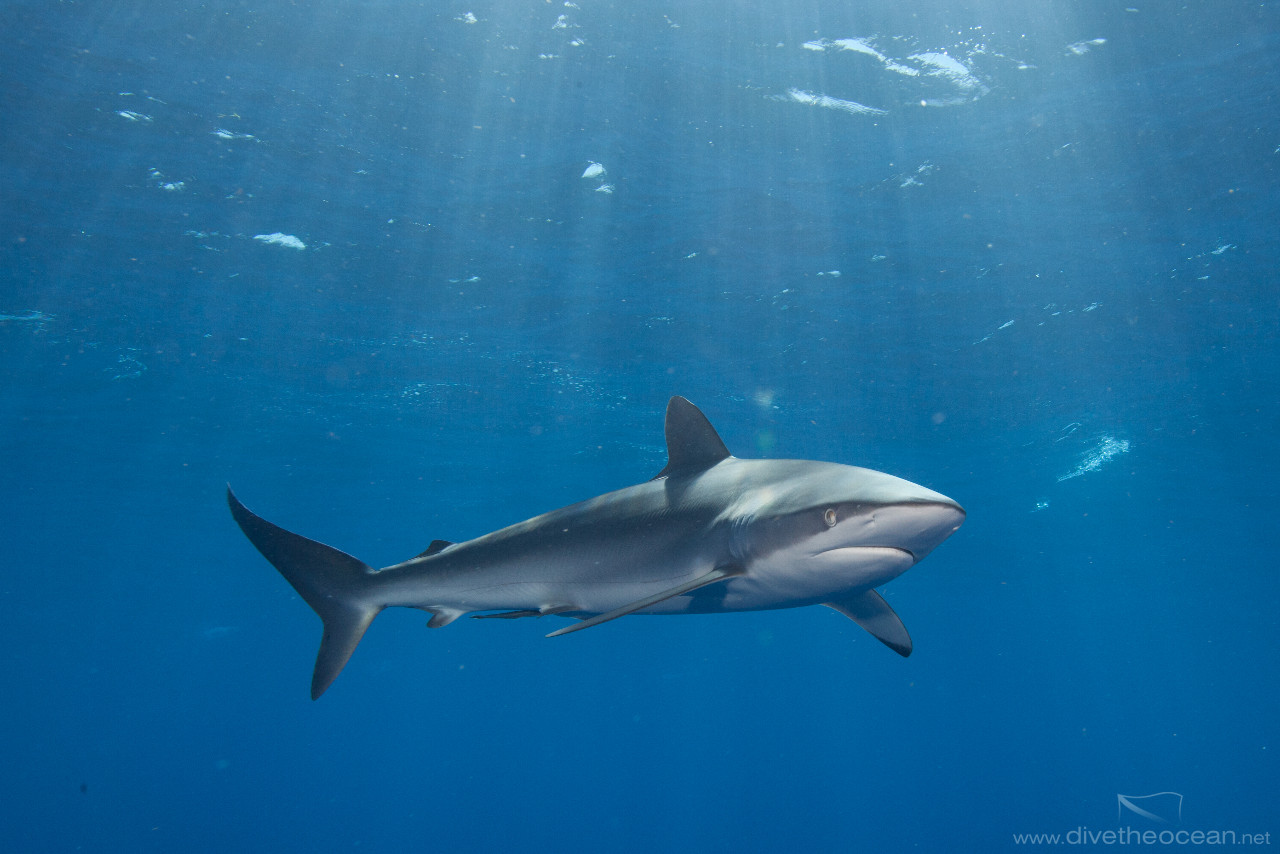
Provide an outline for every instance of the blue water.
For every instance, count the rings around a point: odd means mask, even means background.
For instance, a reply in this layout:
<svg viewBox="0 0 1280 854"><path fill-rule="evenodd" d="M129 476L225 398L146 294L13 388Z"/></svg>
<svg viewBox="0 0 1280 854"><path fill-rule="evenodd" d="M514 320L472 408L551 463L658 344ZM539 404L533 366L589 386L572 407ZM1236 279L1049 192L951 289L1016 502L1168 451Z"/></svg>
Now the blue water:
<svg viewBox="0 0 1280 854"><path fill-rule="evenodd" d="M0 845L7 851L986 851L1023 849L1013 834L1136 828L1280 834L1276 527L1280 290L1280 14L1267 3L594 3L213 3L5 2L0 173L0 436L5 501L0 673ZM665 464L661 412L673 393L701 405L736 455L830 460L891 471L958 499L969 513L963 529L884 592L916 641L905 661L827 608L665 619L631 617L566 638L542 638L564 620L464 621L432 631L419 611L386 611L320 702L306 695L320 622L242 536L225 508L225 483L268 519L382 566L653 475ZM1178 792L1182 812L1164 824L1122 808L1116 796Z"/></svg>

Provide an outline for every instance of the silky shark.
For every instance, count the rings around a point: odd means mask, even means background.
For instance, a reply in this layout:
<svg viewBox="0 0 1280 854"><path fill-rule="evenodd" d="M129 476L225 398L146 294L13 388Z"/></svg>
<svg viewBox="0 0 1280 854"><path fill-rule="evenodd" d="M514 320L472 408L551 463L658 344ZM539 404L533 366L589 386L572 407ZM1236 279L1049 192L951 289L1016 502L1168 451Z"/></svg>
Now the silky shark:
<svg viewBox="0 0 1280 854"><path fill-rule="evenodd" d="M442 627L470 612L477 618L515 618L557 615L580 620L547 635L563 635L631 614L695 614L778 609L823 604L845 615L900 655L909 656L913 644L900 619L875 589L911 568L960 527L966 512L952 499L901 478L868 469L816 461L735 459L703 413L685 398L672 397L665 415L668 464L651 480L556 510L465 542L433 541L424 553L379 571L336 549L277 527L249 511L228 488L230 511L244 534L323 620L323 633L310 688L315 700L333 683L376 615L392 605L430 611L429 627Z"/></svg>

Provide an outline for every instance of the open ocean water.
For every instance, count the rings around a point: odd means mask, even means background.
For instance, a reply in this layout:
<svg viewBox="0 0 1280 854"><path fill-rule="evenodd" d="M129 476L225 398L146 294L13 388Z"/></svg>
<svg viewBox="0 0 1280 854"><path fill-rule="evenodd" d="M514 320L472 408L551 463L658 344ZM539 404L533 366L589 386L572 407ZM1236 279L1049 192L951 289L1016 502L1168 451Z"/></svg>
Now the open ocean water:
<svg viewBox="0 0 1280 854"><path fill-rule="evenodd" d="M0 623L0 849L17 852L483 851L748 852L1275 849L1280 831L1280 584L1275 556L1280 398L1280 12L1262 2L541 2L48 2L0 3L0 359L4 555ZM675 393L701 406L737 456L829 460L890 471L956 498L969 521L934 554L883 590L916 641L904 660L828 608L617 621L568 638L542 638L565 620L470 621L428 631L421 611L384 612L326 696L307 699L320 621L238 531L225 506L225 484L264 517L380 566L653 476L665 464L662 409Z"/></svg>

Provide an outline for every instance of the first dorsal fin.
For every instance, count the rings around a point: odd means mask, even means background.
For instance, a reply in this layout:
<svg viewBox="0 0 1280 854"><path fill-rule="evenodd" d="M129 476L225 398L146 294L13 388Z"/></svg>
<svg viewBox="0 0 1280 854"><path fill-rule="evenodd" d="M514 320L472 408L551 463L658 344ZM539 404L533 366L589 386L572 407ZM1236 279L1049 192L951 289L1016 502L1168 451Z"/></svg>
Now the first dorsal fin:
<svg viewBox="0 0 1280 854"><path fill-rule="evenodd" d="M419 558L431 556L437 554L455 543L444 540L437 539L432 541L426 550L415 557Z"/></svg>
<svg viewBox="0 0 1280 854"><path fill-rule="evenodd" d="M665 431L668 453L668 464L654 479L678 474L682 475L693 474L706 470L730 456L729 451L705 415L693 404L683 397L675 396L670 399L666 412Z"/></svg>

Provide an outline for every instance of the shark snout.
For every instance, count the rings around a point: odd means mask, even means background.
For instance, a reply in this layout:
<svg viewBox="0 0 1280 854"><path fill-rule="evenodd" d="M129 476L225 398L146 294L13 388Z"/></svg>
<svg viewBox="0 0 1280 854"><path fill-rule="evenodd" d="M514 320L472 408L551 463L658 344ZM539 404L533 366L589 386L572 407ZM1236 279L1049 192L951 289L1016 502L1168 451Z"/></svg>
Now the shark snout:
<svg viewBox="0 0 1280 854"><path fill-rule="evenodd" d="M966 512L957 502L939 495L939 499L903 505L900 509L904 517L905 541L901 543L901 548L910 551L917 563L959 529L966 517Z"/></svg>

